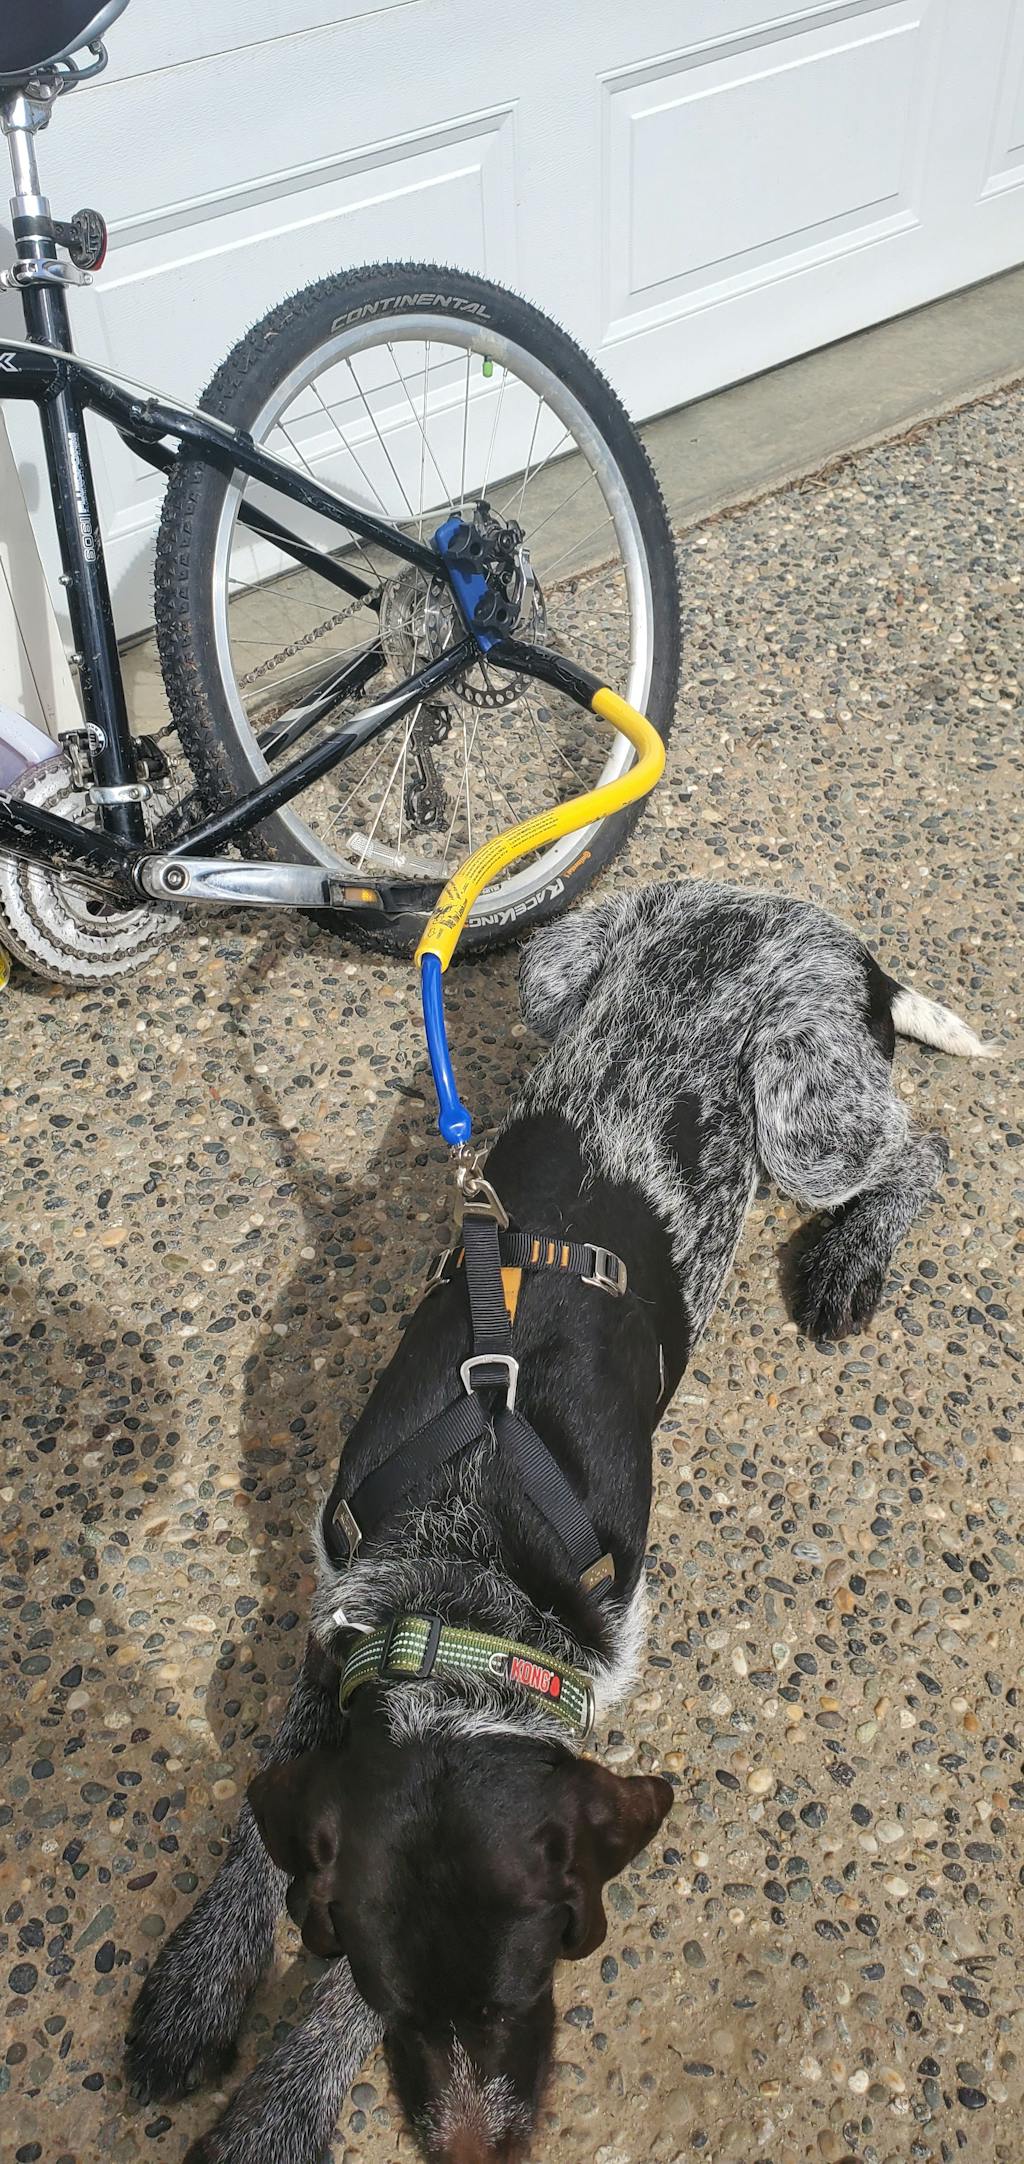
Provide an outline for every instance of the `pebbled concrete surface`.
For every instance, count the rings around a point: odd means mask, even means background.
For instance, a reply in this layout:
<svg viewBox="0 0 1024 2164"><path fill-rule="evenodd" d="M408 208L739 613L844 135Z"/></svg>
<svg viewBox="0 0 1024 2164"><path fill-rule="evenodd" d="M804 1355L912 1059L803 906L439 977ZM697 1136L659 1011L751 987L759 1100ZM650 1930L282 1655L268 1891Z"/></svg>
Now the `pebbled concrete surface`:
<svg viewBox="0 0 1024 2164"><path fill-rule="evenodd" d="M688 535L682 548L687 682L668 772L621 876L723 875L818 896L859 924L887 964L960 1008L1007 1056L977 1067L905 1047L898 1087L954 1147L940 1203L901 1250L882 1315L866 1338L827 1348L800 1341L780 1301L777 1258L794 1216L773 1192L757 1199L727 1297L657 1438L651 1655L641 1694L599 1742L609 1763L670 1772L678 1803L655 1848L611 1888L607 1947L560 1978L559 2068L538 2153L574 2164L949 2164L958 2154L1016 2164L1024 2141L1020 2027L1024 1837L1020 1691L1024 1470L1021 1369L1020 851L1024 402L1011 391ZM434 1139L410 970L352 955L292 922L260 920L172 950L161 973L107 994L58 995L19 976L4 1005L3 1690L0 2110L16 2164L175 2159L216 2110L209 2093L170 2109L135 2107L124 2093L119 2042L138 1977L212 1869L301 1654L314 1500L449 1221L443 1150ZM449 1024L461 1079L486 1131L536 1051L516 1018L514 957L458 973ZM406 2154L379 2063L370 2065L345 2105L333 2158L380 2164ZM288 1926L243 2038L243 2068L296 2016L315 1969Z"/></svg>

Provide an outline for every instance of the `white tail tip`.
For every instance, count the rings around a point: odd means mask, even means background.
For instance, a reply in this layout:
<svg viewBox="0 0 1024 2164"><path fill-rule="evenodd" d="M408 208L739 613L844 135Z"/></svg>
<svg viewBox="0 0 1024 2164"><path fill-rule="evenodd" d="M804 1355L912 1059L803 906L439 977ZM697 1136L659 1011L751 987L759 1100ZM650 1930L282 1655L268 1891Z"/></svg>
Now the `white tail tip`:
<svg viewBox="0 0 1024 2164"><path fill-rule="evenodd" d="M892 1007L893 1021L898 1034L954 1055L966 1057L996 1057L998 1047L979 1038L960 1017L944 1006L907 987L900 987L893 998Z"/></svg>

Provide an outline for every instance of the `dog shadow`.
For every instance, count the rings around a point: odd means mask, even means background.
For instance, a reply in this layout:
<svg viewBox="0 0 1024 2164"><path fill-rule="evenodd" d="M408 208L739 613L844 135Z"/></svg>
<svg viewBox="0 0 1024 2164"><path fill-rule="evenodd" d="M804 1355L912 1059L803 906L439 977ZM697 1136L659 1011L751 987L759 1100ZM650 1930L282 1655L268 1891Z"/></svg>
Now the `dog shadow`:
<svg viewBox="0 0 1024 2164"><path fill-rule="evenodd" d="M123 1326L125 1318L81 1297L76 1285L49 1288L24 1273L3 1283L4 1349L3 1411L5 1488L4 1554L13 1615L3 1668L5 1695L2 1745L9 1780L34 1758L61 1766L73 1759L78 1781L111 1781L121 1758L131 1765L133 1747L165 1737L167 1717L149 1702L142 1674L145 1663L110 1553L130 1553L149 1514L162 1505L176 1457L166 1434L174 1429L174 1396L156 1338ZM105 1860L111 1837L108 1820L94 1812L81 1827L82 1879ZM34 1839L25 1851L28 1907L54 1878L47 1844ZM107 1730L103 1714L122 1710L126 1700L137 1702L140 1728ZM18 1806L25 1827L31 1827L34 1801Z"/></svg>
<svg viewBox="0 0 1024 2164"><path fill-rule="evenodd" d="M225 1645L207 1691L206 1714L221 1757L235 1755L252 1769L267 1746L303 1659L315 1568L313 1530L319 1505L333 1482L343 1445L382 1370L394 1355L406 1320L418 1301L432 1257L453 1238L455 1193L447 1147L437 1133L434 1092L425 1050L382 1082L391 1106L387 1122L362 1162L340 1171L326 1165L306 1139L299 1141L286 1122L272 1080L260 1071L250 1023L278 948L271 939L248 965L231 1010L239 1082L244 1085L272 1156L301 1212L300 1261L261 1320L260 1336L246 1363L239 1440L238 1506L246 1516L251 1566L263 1594L257 1610ZM517 954L498 957L484 979L478 969L453 971L446 1000L451 1037L464 1075L476 1074L474 1112L481 1138L491 1135L506 1110L515 1081L529 1064L531 1040L511 1033L518 1021Z"/></svg>

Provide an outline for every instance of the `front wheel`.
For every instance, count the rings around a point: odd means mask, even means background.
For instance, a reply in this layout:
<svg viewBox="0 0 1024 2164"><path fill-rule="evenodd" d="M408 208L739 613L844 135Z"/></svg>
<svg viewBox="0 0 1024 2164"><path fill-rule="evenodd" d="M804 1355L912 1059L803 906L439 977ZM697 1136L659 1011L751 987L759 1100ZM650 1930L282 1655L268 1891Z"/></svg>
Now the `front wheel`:
<svg viewBox="0 0 1024 2164"><path fill-rule="evenodd" d="M620 402L584 352L543 313L499 287L469 274L420 265L382 265L328 278L279 305L236 346L203 395L204 408L365 510L427 541L453 511L515 538L516 639L563 651L628 699L668 737L679 683L679 603L671 529L651 466ZM258 484L181 453L169 484L156 555L157 632L166 688L183 749L206 799L225 804L263 781L301 740L306 751L356 709L409 676L460 636L447 584ZM485 659L266 821L247 845L259 854L320 864L348 879L413 882L435 892L470 850L513 823L626 770L633 751L563 693L489 667ZM633 807L516 866L474 906L463 943L481 947L562 910L621 848L638 812ZM363 915L358 936L406 953L424 926L423 906L397 919ZM324 575L324 559L363 582L355 599ZM301 546L301 562L267 534L271 519Z"/></svg>

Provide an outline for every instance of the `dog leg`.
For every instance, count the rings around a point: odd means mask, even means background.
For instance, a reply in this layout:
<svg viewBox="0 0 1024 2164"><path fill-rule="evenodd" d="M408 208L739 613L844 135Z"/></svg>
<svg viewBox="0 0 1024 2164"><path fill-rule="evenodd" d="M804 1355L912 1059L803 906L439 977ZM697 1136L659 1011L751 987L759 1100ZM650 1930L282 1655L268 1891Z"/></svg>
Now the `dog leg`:
<svg viewBox="0 0 1024 2164"><path fill-rule="evenodd" d="M866 1326L877 1307L896 1246L937 1189L950 1157L947 1144L937 1135L912 1135L903 1107L890 1091L888 1063L852 1020L844 1031L837 1027L770 1045L756 1060L754 1087L758 1153L768 1174L793 1198L827 1215L804 1238L794 1274L792 1312L805 1333L817 1339L837 1339Z"/></svg>
<svg viewBox="0 0 1024 2164"><path fill-rule="evenodd" d="M284 1906L287 1879L270 1860L247 1802L242 1809L229 1851L210 1886L170 1936L136 1999L125 2044L129 2081L143 2100L184 2095L231 2065L244 2008L271 1956L276 1922ZM334 1747L340 1740L342 1722L319 1649L310 1648L270 1753L270 1761L290 1759L316 1746Z"/></svg>
<svg viewBox="0 0 1024 2164"><path fill-rule="evenodd" d="M629 905L629 897L620 895L561 919L533 934L523 952L519 976L520 1007L527 1025L546 1042L551 1042L576 1019L603 968L612 957L617 923Z"/></svg>
<svg viewBox="0 0 1024 2164"><path fill-rule="evenodd" d="M330 2147L346 2093L384 2031L379 2017L367 2007L356 1989L347 1960L338 1959L317 1985L308 2017L259 2063L233 2096L220 2120L188 2150L184 2164L318 2164Z"/></svg>
<svg viewBox="0 0 1024 2164"><path fill-rule="evenodd" d="M935 1193L949 1161L948 1144L938 1135L920 1135L909 1140L891 1178L841 1206L803 1250L795 1275L794 1316L806 1334L817 1339L837 1340L868 1325L882 1296L892 1258L901 1239Z"/></svg>

